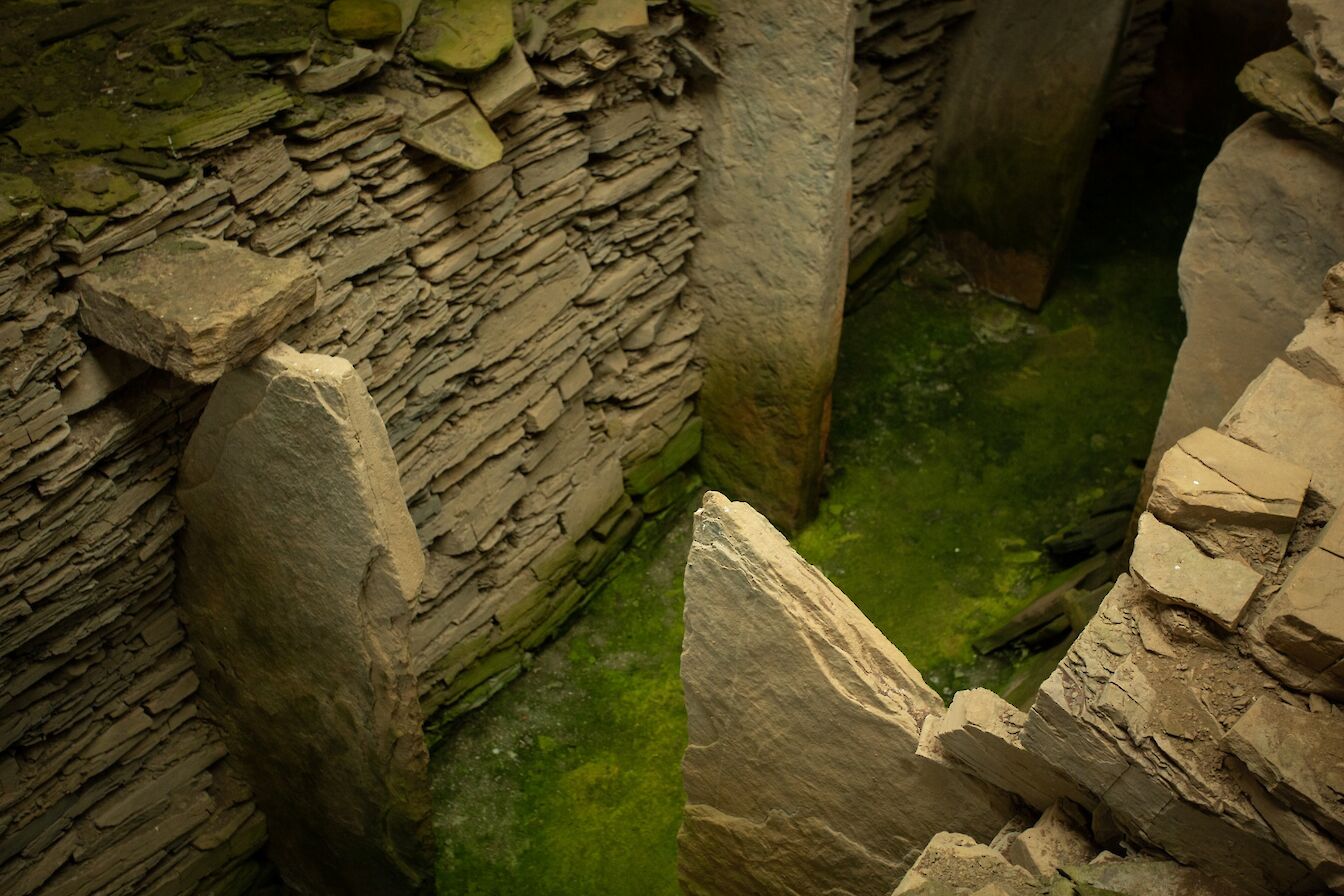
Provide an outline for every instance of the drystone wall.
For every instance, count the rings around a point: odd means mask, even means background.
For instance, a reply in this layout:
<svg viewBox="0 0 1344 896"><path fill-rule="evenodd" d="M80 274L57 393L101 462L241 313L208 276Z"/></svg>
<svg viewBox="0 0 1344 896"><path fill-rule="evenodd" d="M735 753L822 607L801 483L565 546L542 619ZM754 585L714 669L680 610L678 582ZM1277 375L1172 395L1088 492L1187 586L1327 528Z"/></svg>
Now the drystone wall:
<svg viewBox="0 0 1344 896"><path fill-rule="evenodd" d="M276 341L351 361L375 400L396 454L403 489L429 563L411 634L425 713L447 717L485 699L582 600L587 587L642 519L679 497L699 436L693 344L699 312L681 298L683 262L696 234L688 193L696 180L695 113L682 96L686 73L707 60L687 37L681 5L601 2L547 21L529 5L475 26L483 39L461 43L442 24L449 4L426 2L405 40L417 3L400 2L400 22L338 21L299 4L200 7L198 17L169 15L163 4L38 7L8 23L34 50L6 75L30 85L63 73L71 90L92 86L86 106L22 101L3 121L11 139L0 154L0 642L0 890L6 894L243 893L268 873L259 855L267 827L213 726L201 717L190 645L174 604L174 540L184 519L172 495L180 457L209 393L200 386Z"/></svg>
<svg viewBox="0 0 1344 896"><path fill-rule="evenodd" d="M861 274L923 219L932 198L933 178L931 164L939 97L957 24L975 9L975 0L862 0L856 4L855 77L858 93L853 151L850 239L851 278Z"/></svg>
<svg viewBox="0 0 1344 896"><path fill-rule="evenodd" d="M680 842L680 872L688 893L779 894L830 889L866 896L1005 893L1015 896L1179 893L1236 896L1344 891L1344 779L1344 385L1344 268L1341 263L1326 280L1327 300L1214 429L1191 432L1164 454L1129 566L1025 714L986 690L959 692L946 710L896 650L753 510L711 493L700 511L688 566L683 676L691 725L684 766L688 802ZM922 851L908 849L913 834L933 828Z"/></svg>

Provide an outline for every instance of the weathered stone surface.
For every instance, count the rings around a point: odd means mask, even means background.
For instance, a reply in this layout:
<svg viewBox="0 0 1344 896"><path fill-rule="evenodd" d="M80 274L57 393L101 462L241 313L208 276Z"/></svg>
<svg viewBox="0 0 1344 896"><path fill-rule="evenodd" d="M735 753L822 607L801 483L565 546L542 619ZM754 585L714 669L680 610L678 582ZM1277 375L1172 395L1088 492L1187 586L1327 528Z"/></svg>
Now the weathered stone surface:
<svg viewBox="0 0 1344 896"><path fill-rule="evenodd" d="M1085 893L1114 894L1118 896L1236 896L1240 891L1227 880L1211 878L1197 870L1166 860L1134 857L1116 861L1068 867L1062 870L1065 876L1076 883L1090 887Z"/></svg>
<svg viewBox="0 0 1344 896"><path fill-rule="evenodd" d="M1048 808L1038 821L1015 838L1005 851L1005 858L1038 878L1048 877L1065 865L1081 864L1090 861L1099 851L1093 843L1086 829L1087 819L1077 810L1058 803Z"/></svg>
<svg viewBox="0 0 1344 896"><path fill-rule="evenodd" d="M1334 119L1332 112L1332 96L1313 76L1312 63L1296 46L1288 46L1258 57L1250 62L1237 77L1237 88L1253 103L1271 113L1293 130L1332 152L1344 152L1344 124Z"/></svg>
<svg viewBox="0 0 1344 896"><path fill-rule="evenodd" d="M485 118L492 121L502 115L515 109L539 92L539 84L521 47L515 45L504 60L475 80L470 87L471 97Z"/></svg>
<svg viewBox="0 0 1344 896"><path fill-rule="evenodd" d="M1336 313L1317 313L1307 319L1303 329L1289 344L1283 356L1286 361L1311 378L1335 386L1344 387L1344 315Z"/></svg>
<svg viewBox="0 0 1344 896"><path fill-rule="evenodd" d="M1327 272L1323 286L1323 291L1328 304L1334 311L1344 311L1344 262L1335 265Z"/></svg>
<svg viewBox="0 0 1344 896"><path fill-rule="evenodd" d="M80 301L80 325L87 333L150 364L195 383L213 382L227 371L246 362L270 344L293 318L312 309L317 285L316 271L302 258L270 259L225 241L168 236L143 249L114 256L76 280Z"/></svg>
<svg viewBox="0 0 1344 896"><path fill-rule="evenodd" d="M1299 560L1286 581L1266 608L1260 620L1267 644L1314 672L1326 673L1344 658L1344 558L1318 547Z"/></svg>
<svg viewBox="0 0 1344 896"><path fill-rule="evenodd" d="M1344 159L1324 152L1308 142L1291 136L1266 114L1253 117L1229 137L1201 183L1195 216L1183 248L1179 268L1180 291L1188 325L1149 457L1148 474L1150 480L1162 455L1177 439L1203 426L1215 426L1254 378L1277 356L1300 329L1302 320L1320 303L1319 279L1344 255ZM1259 446L1301 463L1300 457ZM1305 463L1317 476L1322 472Z"/></svg>
<svg viewBox="0 0 1344 896"><path fill-rule="evenodd" d="M929 716L921 740L921 752L928 737L934 739L941 756L972 775L1015 795L1041 811L1064 799L1085 804L1092 802L1090 797L1046 763L1022 747L1019 736L1028 716L991 691L979 688L957 692L944 717Z"/></svg>
<svg viewBox="0 0 1344 896"><path fill-rule="evenodd" d="M1228 748L1264 786L1269 792L1289 806L1310 816L1335 838L1344 839L1344 742L1344 717L1338 709L1327 707L1315 712L1299 708L1267 695L1257 700L1229 731L1226 740Z"/></svg>
<svg viewBox="0 0 1344 896"><path fill-rule="evenodd" d="M1236 525L1263 528L1286 535L1297 521L1310 478L1309 471L1289 461L1278 458L1207 428L1203 428L1182 439L1163 457L1158 468L1147 510L1163 521L1182 530L1198 530L1214 525Z"/></svg>
<svg viewBox="0 0 1344 896"><path fill-rule="evenodd" d="M568 36L578 35L586 31L595 31L610 37L625 37L648 27L649 21L645 0L592 0L592 2L579 5L576 13L567 31Z"/></svg>
<svg viewBox="0 0 1344 896"><path fill-rule="evenodd" d="M1066 0L1008 0L979 7L955 52L948 76L935 159L937 182L933 217L951 251L981 286L1035 308L1043 301L1078 205L1106 99L1106 89L1129 14L1129 0L1080 4Z"/></svg>
<svg viewBox="0 0 1344 896"><path fill-rule="evenodd" d="M1164 602L1192 609L1229 631L1236 629L1261 581L1261 576L1245 564L1233 559L1208 557L1183 533L1157 520L1150 512L1141 517L1131 563L1131 572L1151 595Z"/></svg>
<svg viewBox="0 0 1344 896"><path fill-rule="evenodd" d="M432 864L427 757L407 634L425 560L402 494L394 457L378 412L358 376L347 361L277 346L219 382L184 457L178 493L188 519L179 566L179 590L208 707L224 729L231 753L245 769L271 822L271 850L291 887L307 893L432 892Z"/></svg>
<svg viewBox="0 0 1344 896"><path fill-rule="evenodd" d="M1227 414L1221 428L1230 436L1305 467L1312 472L1311 487L1336 507L1344 506L1344 389L1308 377L1284 361L1276 359L1269 364Z"/></svg>
<svg viewBox="0 0 1344 896"><path fill-rule="evenodd" d="M686 893L755 895L832 891L886 896L931 834L951 825L988 840L1012 813L1008 797L962 774L915 755L922 721L943 709L940 701L905 659L816 569L805 564L762 516L711 491L696 516L696 532L686 571L686 632L681 665L689 720L689 744L682 765L688 805L680 837L679 870ZM721 873L735 866L727 881Z"/></svg>
<svg viewBox="0 0 1344 896"><path fill-rule="evenodd" d="M406 108L401 128L402 137L408 144L465 170L477 171L494 164L502 158L503 145L486 120L464 92L447 90L434 97L413 95L409 91L389 90L388 94L403 102Z"/></svg>
<svg viewBox="0 0 1344 896"><path fill-rule="evenodd" d="M500 59L514 44L512 8L509 0L424 0L420 9L411 52L418 61L451 74L468 74L482 71Z"/></svg>
<svg viewBox="0 0 1344 896"><path fill-rule="evenodd" d="M1314 63L1317 79L1335 94L1344 93L1344 12L1334 0L1289 0L1290 15L1289 27L1296 39L1304 47Z"/></svg>
<svg viewBox="0 0 1344 896"><path fill-rule="evenodd" d="M705 310L700 346L707 365L699 404L706 426L701 466L710 484L752 504L788 531L815 514L829 419L829 396L837 356L848 258L847 223L855 95L850 79L854 40L853 5L845 0L773 0L739 9L724 8L721 16L724 75L701 99L704 121L700 142L702 171L697 192L697 214L704 230L697 243L688 289Z"/></svg>
<svg viewBox="0 0 1344 896"><path fill-rule="evenodd" d="M907 872L891 896L912 896L929 892L929 885L941 885L954 894L977 894L987 887L996 886L1009 896L1035 896L1039 891L1035 877L1025 870L1012 864L997 851L976 841L973 837L958 833L940 832L933 837L914 864Z"/></svg>

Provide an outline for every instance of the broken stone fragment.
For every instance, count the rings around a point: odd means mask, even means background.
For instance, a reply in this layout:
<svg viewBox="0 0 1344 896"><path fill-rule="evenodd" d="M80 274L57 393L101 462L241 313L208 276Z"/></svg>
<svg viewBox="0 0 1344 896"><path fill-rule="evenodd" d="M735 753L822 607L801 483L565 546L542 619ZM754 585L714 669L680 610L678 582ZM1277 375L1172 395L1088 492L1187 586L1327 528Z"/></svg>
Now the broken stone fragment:
<svg viewBox="0 0 1344 896"><path fill-rule="evenodd" d="M1332 313L1319 313L1307 318L1302 331L1289 344L1284 354L1285 360L1311 378L1338 387L1344 387L1344 314Z"/></svg>
<svg viewBox="0 0 1344 896"><path fill-rule="evenodd" d="M1334 94L1344 93L1344 12L1334 0L1289 0L1290 16L1289 27L1294 36L1314 62L1316 77Z"/></svg>
<svg viewBox="0 0 1344 896"><path fill-rule="evenodd" d="M110 345L193 383L212 383L230 369L241 366L274 341L290 322L313 308L318 278L309 261L301 258L268 258L226 241L170 236L158 239L146 248L113 256L75 280L80 302L79 322L83 330Z"/></svg>
<svg viewBox="0 0 1344 896"><path fill-rule="evenodd" d="M1039 878L1049 877L1062 866L1089 862L1099 850L1093 843L1087 831L1088 819L1075 808L1057 802L1047 809L1038 821L1015 838L1004 853L1007 859Z"/></svg>
<svg viewBox="0 0 1344 896"><path fill-rule="evenodd" d="M1035 877L1027 871L1011 863L997 851L964 834L941 832L933 836L917 860L904 876L891 896L914 896L919 893L940 892L927 889L930 885L946 887L949 893L970 896L989 886L997 886L1008 896L1038 896L1039 888Z"/></svg>
<svg viewBox="0 0 1344 896"><path fill-rule="evenodd" d="M416 32L411 50L413 56L423 64L451 74L468 74L482 71L500 59L514 44L512 7L509 0L424 0L418 14Z"/></svg>
<svg viewBox="0 0 1344 896"><path fill-rule="evenodd" d="M1016 795L1039 810L1044 810L1063 799L1086 805L1094 801L1044 761L1023 747L1019 738L1028 715L989 690L979 688L957 692L944 717L929 717L925 724L925 737L931 737L936 741L940 755L984 781Z"/></svg>
<svg viewBox="0 0 1344 896"><path fill-rule="evenodd" d="M496 163L503 157L503 146L486 119L463 91L445 90L433 97L405 90L389 88L384 93L404 106L405 110L401 125L401 137L410 145L465 170L477 171Z"/></svg>
<svg viewBox="0 0 1344 896"><path fill-rule="evenodd" d="M403 30L402 13L401 7L389 0L333 0L327 10L327 24L332 33L338 37L360 41L377 40L398 35Z"/></svg>
<svg viewBox="0 0 1344 896"><path fill-rule="evenodd" d="M470 87L471 97L485 118L492 121L500 116L517 108L539 92L539 84L521 47L515 44L504 60L480 76Z"/></svg>
<svg viewBox="0 0 1344 896"><path fill-rule="evenodd" d="M1294 706L1272 696L1265 696L1256 701L1228 732L1224 742L1227 749L1242 761L1268 792L1292 808L1311 817L1334 837L1344 839L1344 735L1344 716L1336 709L1328 706L1314 712Z"/></svg>
<svg viewBox="0 0 1344 896"><path fill-rule="evenodd" d="M1248 63L1236 79L1237 88L1253 103L1269 112L1303 136L1334 152L1344 152L1344 124L1334 119L1331 112L1332 96L1314 79L1311 61L1296 47L1291 45L1259 57Z"/></svg>
<svg viewBox="0 0 1344 896"><path fill-rule="evenodd" d="M408 633L425 567L423 553L402 492L395 458L374 402L348 361L275 345L246 367L227 374L216 386L183 458L177 494L188 519L181 543L178 588L205 701L267 816L271 853L289 886L305 894L430 893L433 889L433 857L426 748Z"/></svg>
<svg viewBox="0 0 1344 896"><path fill-rule="evenodd" d="M903 656L819 571L805 563L771 525L750 507L709 492L696 516L695 538L686 567L686 628L681 665L689 723L689 744L682 764L687 803L679 840L679 874L686 893L744 896L835 891L876 896L889 894L911 859L934 833L952 826L988 840L1013 813L1011 798L980 781L915 754L922 721L943 709L940 700Z"/></svg>
<svg viewBox="0 0 1344 896"><path fill-rule="evenodd" d="M1265 609L1259 621L1264 630L1266 642L1273 648L1313 672L1326 673L1344 658L1344 558L1318 546L1300 559L1280 589Z"/></svg>
<svg viewBox="0 0 1344 896"><path fill-rule="evenodd" d="M1344 262L1335 265L1328 271L1323 284L1323 293L1329 306L1336 311L1344 311Z"/></svg>
<svg viewBox="0 0 1344 896"><path fill-rule="evenodd" d="M1131 572L1153 597L1163 602L1192 609L1229 631L1236 628L1261 581L1261 576L1245 564L1233 559L1208 557L1181 532L1162 523L1149 512L1141 517L1131 563Z"/></svg>
<svg viewBox="0 0 1344 896"><path fill-rule="evenodd" d="M562 34L562 38L568 38L592 31L611 37L624 37L649 27L649 19L645 0L593 0L587 3L579 5L573 19Z"/></svg>
<svg viewBox="0 0 1344 896"><path fill-rule="evenodd" d="M1264 529L1284 537L1292 530L1300 513L1311 474L1306 469L1207 428L1202 428L1182 439L1161 458L1147 509L1160 520L1189 532L1230 525Z"/></svg>

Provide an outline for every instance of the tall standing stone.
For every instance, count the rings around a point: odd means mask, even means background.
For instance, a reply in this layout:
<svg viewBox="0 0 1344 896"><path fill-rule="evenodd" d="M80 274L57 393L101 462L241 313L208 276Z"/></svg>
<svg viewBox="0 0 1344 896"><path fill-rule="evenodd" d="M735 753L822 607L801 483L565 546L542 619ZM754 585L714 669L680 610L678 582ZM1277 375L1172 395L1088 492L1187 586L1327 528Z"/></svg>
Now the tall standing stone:
<svg viewBox="0 0 1344 896"><path fill-rule="evenodd" d="M1201 182L1194 218L1179 261L1179 289L1187 320L1187 334L1180 349L1149 459L1149 480L1163 454L1178 439L1203 426L1216 426L1249 385L1301 329L1303 319L1322 302L1321 284L1331 266L1344 256L1344 158L1322 150L1262 113L1253 117L1228 138Z"/></svg>
<svg viewBox="0 0 1344 896"><path fill-rule="evenodd" d="M701 96L704 124L699 143L703 165L696 193L697 224L702 228L689 274L690 288L706 311L699 338L707 366L699 401L706 426L701 464L711 483L759 508L778 525L790 531L815 513L829 420L829 396L836 363L848 259L848 200L855 97L851 76L854 36L852 3L847 0L770 0L762 3L725 5L720 18L723 77Z"/></svg>
<svg viewBox="0 0 1344 896"><path fill-rule="evenodd" d="M936 159L937 185L934 218L950 251L981 286L1034 308L1044 300L1076 212L1105 103L1111 71L1128 20L1130 0L990 0L980 3L954 55L945 92Z"/></svg>
<svg viewBox="0 0 1344 896"><path fill-rule="evenodd" d="M932 835L946 828L988 840L1013 813L1006 793L916 753L924 721L943 712L943 703L901 653L818 570L804 562L768 522L748 506L710 492L696 515L694 540L685 572L685 633L681 669L690 731L682 768L687 801L679 842L679 873L687 896L769 896L805 893L843 893L855 896L888 896Z"/></svg>
<svg viewBox="0 0 1344 896"><path fill-rule="evenodd" d="M307 894L423 893L433 891L427 752L409 646L409 624L425 561L401 491L395 459L373 401L348 361L277 346L220 380L184 456L178 494L188 519L181 546L179 589L208 711L223 727L230 752L239 760L270 823L272 853L290 887Z"/></svg>

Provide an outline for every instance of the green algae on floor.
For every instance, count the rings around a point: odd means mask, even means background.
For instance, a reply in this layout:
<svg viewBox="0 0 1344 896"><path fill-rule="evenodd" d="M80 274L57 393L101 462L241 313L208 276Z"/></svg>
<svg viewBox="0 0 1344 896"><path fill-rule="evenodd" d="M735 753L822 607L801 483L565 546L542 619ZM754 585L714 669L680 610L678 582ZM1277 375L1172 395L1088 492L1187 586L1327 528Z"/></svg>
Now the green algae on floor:
<svg viewBox="0 0 1344 896"><path fill-rule="evenodd" d="M437 831L441 842L437 891L443 896L575 896L676 896L675 840L683 799L678 766L687 739L679 671L683 569L690 544L690 509L675 513L677 521L666 536L648 526L574 625L541 653L527 673L480 709L461 720L432 758Z"/></svg>
<svg viewBox="0 0 1344 896"><path fill-rule="evenodd" d="M1123 159L1099 175L1083 211L1073 247L1052 295L1039 315L973 291L936 252L889 260L859 285L858 310L846 319L835 389L829 492L821 516L794 539L799 553L822 569L945 695L969 686L1007 687L1016 665L975 657L970 642L1011 618L1057 570L1038 549L1045 536L1085 514L1086 505L1135 473L1148 451L1183 329L1174 266L1197 182L1187 164L1147 170Z"/></svg>

